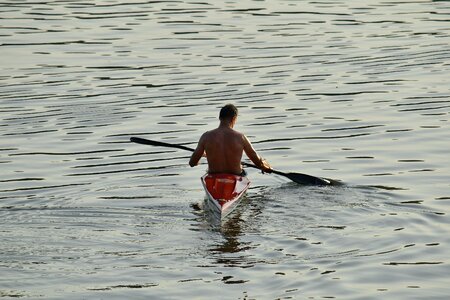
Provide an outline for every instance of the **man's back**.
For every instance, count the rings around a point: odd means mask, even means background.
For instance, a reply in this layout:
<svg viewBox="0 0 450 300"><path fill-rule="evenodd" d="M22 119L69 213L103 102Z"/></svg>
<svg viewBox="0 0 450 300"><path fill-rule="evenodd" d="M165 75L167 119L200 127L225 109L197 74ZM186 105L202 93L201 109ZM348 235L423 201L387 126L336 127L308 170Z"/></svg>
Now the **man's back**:
<svg viewBox="0 0 450 300"><path fill-rule="evenodd" d="M204 148L205 150L209 168L209 173L226 173L239 174L242 172L241 161L242 155L244 148L243 135L240 133L230 128L224 127L219 127L219 128L206 132L202 138L204 143Z"/></svg>

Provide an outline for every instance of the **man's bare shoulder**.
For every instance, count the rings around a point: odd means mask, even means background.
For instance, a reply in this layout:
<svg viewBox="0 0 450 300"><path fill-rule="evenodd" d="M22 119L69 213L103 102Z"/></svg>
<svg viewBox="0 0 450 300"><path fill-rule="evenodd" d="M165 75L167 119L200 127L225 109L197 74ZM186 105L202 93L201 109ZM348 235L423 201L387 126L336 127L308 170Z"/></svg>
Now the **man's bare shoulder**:
<svg viewBox="0 0 450 300"><path fill-rule="evenodd" d="M214 130L210 130L205 132L204 132L201 137L201 139L205 139L209 138L209 137L214 135Z"/></svg>
<svg viewBox="0 0 450 300"><path fill-rule="evenodd" d="M245 134L236 130L233 130L235 135L243 139L247 139L247 138Z"/></svg>
<svg viewBox="0 0 450 300"><path fill-rule="evenodd" d="M206 140L213 139L218 136L223 136L223 135L237 139L244 141L248 138L242 133L236 130L228 128L216 128L211 130L210 130L203 133L201 137L202 140Z"/></svg>

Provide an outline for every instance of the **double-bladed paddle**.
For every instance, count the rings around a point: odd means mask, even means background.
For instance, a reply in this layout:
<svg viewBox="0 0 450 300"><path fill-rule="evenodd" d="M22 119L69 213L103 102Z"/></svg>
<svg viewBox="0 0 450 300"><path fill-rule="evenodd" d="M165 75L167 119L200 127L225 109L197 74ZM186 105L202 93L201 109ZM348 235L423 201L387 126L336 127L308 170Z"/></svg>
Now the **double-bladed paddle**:
<svg viewBox="0 0 450 300"><path fill-rule="evenodd" d="M334 180L325 178L317 177L305 174L289 172L287 173L275 170L272 170L272 173L282 176L286 177L294 182L305 185L342 185L339 181ZM136 143L155 146L167 147L180 149L189 151L194 152L194 149L183 145L178 144L174 144L157 141L136 137L131 137L129 141ZM250 163L243 162L242 165L248 167L259 169L261 169L255 165Z"/></svg>

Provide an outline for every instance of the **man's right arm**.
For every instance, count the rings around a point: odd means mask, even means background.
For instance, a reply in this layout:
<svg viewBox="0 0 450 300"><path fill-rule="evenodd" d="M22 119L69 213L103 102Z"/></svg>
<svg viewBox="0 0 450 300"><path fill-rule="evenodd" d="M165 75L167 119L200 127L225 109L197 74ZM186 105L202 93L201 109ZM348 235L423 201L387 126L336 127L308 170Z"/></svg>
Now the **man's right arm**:
<svg viewBox="0 0 450 300"><path fill-rule="evenodd" d="M190 166L192 167L197 166L202 156L204 155L205 151L204 142L204 138L205 134L203 134L200 139L196 148L191 156L189 163Z"/></svg>

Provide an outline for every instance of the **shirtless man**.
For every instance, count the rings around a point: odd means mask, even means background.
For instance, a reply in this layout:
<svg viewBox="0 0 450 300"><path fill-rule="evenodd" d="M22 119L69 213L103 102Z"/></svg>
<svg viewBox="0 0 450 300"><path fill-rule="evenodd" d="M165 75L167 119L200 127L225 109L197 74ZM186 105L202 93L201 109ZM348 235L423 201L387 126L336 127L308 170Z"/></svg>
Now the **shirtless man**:
<svg viewBox="0 0 450 300"><path fill-rule="evenodd" d="M254 164L264 172L270 173L272 170L271 166L260 156L256 152L247 137L243 134L233 129L237 119L238 111L236 107L231 104L227 104L221 109L219 117L220 123L219 127L213 130L205 132L201 137L195 150L190 159L189 164L192 167L197 166L202 156L206 156L208 163L208 173L229 173L239 175L245 174L242 168L241 162L243 151L247 155Z"/></svg>

